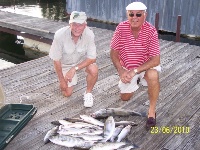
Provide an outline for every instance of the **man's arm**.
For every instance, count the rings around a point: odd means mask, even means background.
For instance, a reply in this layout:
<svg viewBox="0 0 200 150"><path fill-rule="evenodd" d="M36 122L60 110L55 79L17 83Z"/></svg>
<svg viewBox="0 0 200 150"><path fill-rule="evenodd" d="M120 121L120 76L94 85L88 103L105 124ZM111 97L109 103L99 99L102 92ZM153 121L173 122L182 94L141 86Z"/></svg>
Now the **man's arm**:
<svg viewBox="0 0 200 150"><path fill-rule="evenodd" d="M131 70L129 72L129 78L131 78L135 76L135 74L134 69L137 69L137 72L140 73L149 69L157 66L160 65L160 55L156 55L158 56L154 56L152 57L146 62L137 68L135 68Z"/></svg>
<svg viewBox="0 0 200 150"><path fill-rule="evenodd" d="M158 56L154 56L152 57L146 62L137 68L136 68L138 72L139 73L147 70L154 67L158 66L160 63L160 55L156 55Z"/></svg>
<svg viewBox="0 0 200 150"><path fill-rule="evenodd" d="M127 78L127 76L129 72L129 71L125 69L121 66L119 56L119 52L116 50L111 49L110 54L111 59L114 65L118 72L120 78L123 83L129 83L130 81L131 80Z"/></svg>
<svg viewBox="0 0 200 150"><path fill-rule="evenodd" d="M60 87L62 91L66 90L67 86L67 82L65 81L65 77L63 76L61 62L59 61L52 61L54 62L54 66L56 73L58 77L58 79L60 83Z"/></svg>
<svg viewBox="0 0 200 150"><path fill-rule="evenodd" d="M120 74L121 70L123 69L120 63L119 54L120 53L116 50L111 49L110 54L111 59L113 63L119 74Z"/></svg>

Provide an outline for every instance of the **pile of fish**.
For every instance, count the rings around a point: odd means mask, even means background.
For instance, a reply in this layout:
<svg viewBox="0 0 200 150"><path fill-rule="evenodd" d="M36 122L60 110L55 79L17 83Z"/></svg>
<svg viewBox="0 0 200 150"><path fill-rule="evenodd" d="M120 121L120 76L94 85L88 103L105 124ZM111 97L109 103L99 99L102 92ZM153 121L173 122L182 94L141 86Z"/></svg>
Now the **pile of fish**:
<svg viewBox="0 0 200 150"><path fill-rule="evenodd" d="M107 109L102 109L89 115L80 115L80 118L65 118L61 120L50 122L55 125L57 125L47 132L44 138L44 142L45 144L50 141L55 144L63 146L77 148L95 150L101 149L102 150L110 150L117 149L124 150L128 150L139 147L130 142L124 142L128 134L130 133L132 126L137 126L137 124L133 122L129 121L122 121L116 122L114 119L115 116L141 116L143 117L147 115L133 111L129 111L121 109L115 108L105 108ZM106 120L103 122L97 119L100 118Z"/></svg>

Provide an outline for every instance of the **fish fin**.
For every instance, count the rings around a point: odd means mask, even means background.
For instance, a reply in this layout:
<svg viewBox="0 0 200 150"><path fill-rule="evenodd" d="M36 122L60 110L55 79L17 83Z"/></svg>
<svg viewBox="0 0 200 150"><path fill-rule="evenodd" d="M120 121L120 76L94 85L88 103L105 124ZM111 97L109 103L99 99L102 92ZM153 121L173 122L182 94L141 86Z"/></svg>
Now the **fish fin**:
<svg viewBox="0 0 200 150"><path fill-rule="evenodd" d="M131 145L134 147L132 148L139 148L139 146L135 144Z"/></svg>

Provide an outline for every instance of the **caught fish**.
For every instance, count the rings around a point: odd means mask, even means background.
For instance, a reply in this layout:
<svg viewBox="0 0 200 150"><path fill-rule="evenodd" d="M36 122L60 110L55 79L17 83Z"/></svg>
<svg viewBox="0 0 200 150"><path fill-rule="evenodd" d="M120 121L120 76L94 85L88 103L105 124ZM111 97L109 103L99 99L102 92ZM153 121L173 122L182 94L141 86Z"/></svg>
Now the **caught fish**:
<svg viewBox="0 0 200 150"><path fill-rule="evenodd" d="M90 135L102 135L103 133L103 129L97 129L93 130L90 134L89 132L83 134Z"/></svg>
<svg viewBox="0 0 200 150"><path fill-rule="evenodd" d="M57 121L52 121L51 124L56 125L56 126L60 126L60 125L68 125L68 124L71 124L73 122L69 121L70 119L66 119L66 118L65 119L62 119ZM66 120L65 119L66 119ZM80 119L79 120L80 120Z"/></svg>
<svg viewBox="0 0 200 150"><path fill-rule="evenodd" d="M127 146L125 145L123 146L118 149L119 150L130 150L136 148L140 148L136 145L135 144Z"/></svg>
<svg viewBox="0 0 200 150"><path fill-rule="evenodd" d="M112 135L110 139L111 142L114 142L115 138L117 137L124 127L125 126L121 125L117 127L116 127L113 134Z"/></svg>
<svg viewBox="0 0 200 150"><path fill-rule="evenodd" d="M78 118L70 118L66 117L62 120L65 120L73 123L76 122L86 122L82 119Z"/></svg>
<svg viewBox="0 0 200 150"><path fill-rule="evenodd" d="M73 137L78 137L88 141L98 141L103 139L103 136L95 135L91 135L82 134L78 135L73 135Z"/></svg>
<svg viewBox="0 0 200 150"><path fill-rule="evenodd" d="M59 128L57 125L56 127L54 127L46 133L45 137L44 138L44 142L45 144L49 142L49 137L55 134L57 134L57 132Z"/></svg>
<svg viewBox="0 0 200 150"><path fill-rule="evenodd" d="M112 150L117 149L124 145L126 145L126 143L124 142L116 142L114 143L107 142L103 143L98 143L90 148L89 150Z"/></svg>
<svg viewBox="0 0 200 150"><path fill-rule="evenodd" d="M103 127L104 125L104 123L96 119L95 119L92 117L85 115L80 115L81 118L86 122L96 125Z"/></svg>
<svg viewBox="0 0 200 150"><path fill-rule="evenodd" d="M106 120L104 124L104 134L103 132L104 140L103 138L102 142L105 142L109 140L113 134L115 129L115 124L113 116L109 116Z"/></svg>
<svg viewBox="0 0 200 150"><path fill-rule="evenodd" d="M70 124L71 124L73 123L65 120L58 120L58 122L62 125L66 126Z"/></svg>
<svg viewBox="0 0 200 150"><path fill-rule="evenodd" d="M129 125L124 128L122 130L118 136L117 137L117 142L120 142L130 133L131 129L131 125Z"/></svg>
<svg viewBox="0 0 200 150"><path fill-rule="evenodd" d="M101 129L99 126L87 123L81 122L77 122L75 123L74 123L62 125L62 128L68 129L69 128L90 128Z"/></svg>
<svg viewBox="0 0 200 150"><path fill-rule="evenodd" d="M130 121L118 121L120 122L115 122L115 124L116 126L121 125L127 126L128 125L135 126L139 125L134 122Z"/></svg>
<svg viewBox="0 0 200 150"><path fill-rule="evenodd" d="M70 128L66 129L62 129L57 131L57 133L64 135L78 134L87 133L89 132L90 134L92 131L92 129L80 128Z"/></svg>
<svg viewBox="0 0 200 150"><path fill-rule="evenodd" d="M92 117L98 119L105 118L109 116L114 116L112 117L117 116L124 116L122 117L129 116L139 116L146 117L146 113L141 113L134 111L127 110L119 108L104 108L106 109L101 109L89 115Z"/></svg>
<svg viewBox="0 0 200 150"><path fill-rule="evenodd" d="M49 139L52 143L63 146L67 147L71 147L78 148L87 149L91 148L94 144L94 142L92 141L88 141L78 138L70 136L57 134L58 135L53 135L49 137Z"/></svg>

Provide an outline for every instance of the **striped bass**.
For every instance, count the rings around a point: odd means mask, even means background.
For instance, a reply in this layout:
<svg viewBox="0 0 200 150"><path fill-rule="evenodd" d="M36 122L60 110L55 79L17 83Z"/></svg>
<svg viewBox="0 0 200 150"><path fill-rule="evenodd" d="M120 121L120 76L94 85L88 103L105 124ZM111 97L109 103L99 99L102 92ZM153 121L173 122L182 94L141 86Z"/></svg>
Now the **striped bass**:
<svg viewBox="0 0 200 150"><path fill-rule="evenodd" d="M130 134L131 129L131 125L129 125L124 128L122 130L118 136L117 138L117 142L119 142L123 140L128 134L129 132Z"/></svg>
<svg viewBox="0 0 200 150"><path fill-rule="evenodd" d="M124 127L125 126L121 125L117 127L116 127L113 134L112 135L110 139L111 142L114 142L115 138L117 137Z"/></svg>
<svg viewBox="0 0 200 150"><path fill-rule="evenodd" d="M89 135L82 134L78 135L73 135L73 137L78 137L88 141L98 141L103 139L103 136L97 135Z"/></svg>
<svg viewBox="0 0 200 150"><path fill-rule="evenodd" d="M119 108L104 108L106 109L101 109L89 115L92 117L98 119L105 118L109 116L114 116L112 117L117 116L124 116L122 117L129 116L139 116L146 117L146 113L140 113L135 111L127 110Z"/></svg>
<svg viewBox="0 0 200 150"><path fill-rule="evenodd" d="M95 119L92 117L85 115L80 115L81 118L86 122L96 125L103 127L104 125L104 123L96 119Z"/></svg>
<svg viewBox="0 0 200 150"><path fill-rule="evenodd" d="M53 135L49 137L49 139L52 143L63 146L68 147L80 148L84 149L88 149L93 146L94 142L92 141L88 141L78 138L70 136L57 134L58 135Z"/></svg>
<svg viewBox="0 0 200 150"><path fill-rule="evenodd" d="M117 149L124 145L126 145L126 143L124 142L116 142L114 143L107 142L103 143L98 143L90 148L89 150L112 150Z"/></svg>
<svg viewBox="0 0 200 150"><path fill-rule="evenodd" d="M115 129L115 124L113 116L109 116L106 120L104 124L104 134L103 132L104 140L103 138L102 142L105 142L109 140L113 134Z"/></svg>
<svg viewBox="0 0 200 150"><path fill-rule="evenodd" d="M44 142L45 144L49 142L49 137L57 133L57 132L59 128L57 125L56 127L54 127L46 133L46 134L44 138Z"/></svg>

